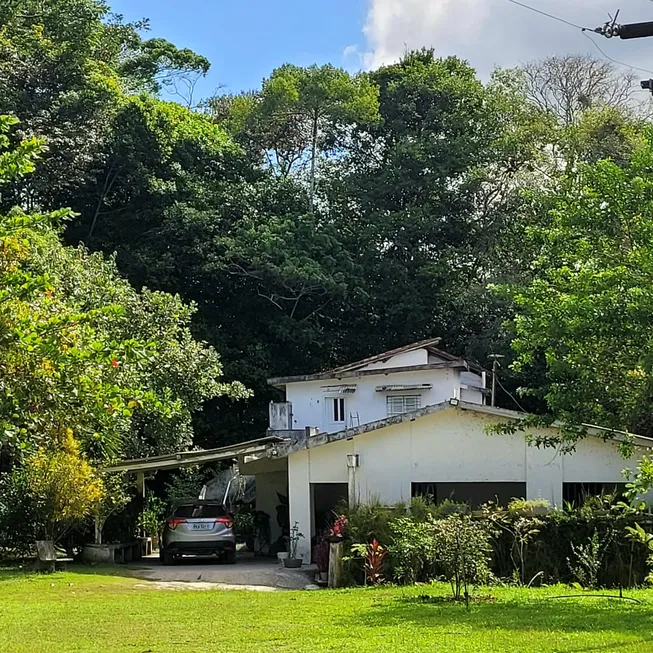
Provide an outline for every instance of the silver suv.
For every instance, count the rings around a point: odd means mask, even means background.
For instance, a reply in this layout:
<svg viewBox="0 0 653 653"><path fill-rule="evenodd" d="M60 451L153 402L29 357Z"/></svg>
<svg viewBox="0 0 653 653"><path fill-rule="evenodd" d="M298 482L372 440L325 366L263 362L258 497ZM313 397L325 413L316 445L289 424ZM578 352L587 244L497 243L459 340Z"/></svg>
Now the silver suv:
<svg viewBox="0 0 653 653"><path fill-rule="evenodd" d="M164 528L160 556L164 565L171 565L183 555L207 555L216 554L228 564L234 564L236 560L236 539L233 527L233 521L221 503L207 500L189 500L176 505Z"/></svg>

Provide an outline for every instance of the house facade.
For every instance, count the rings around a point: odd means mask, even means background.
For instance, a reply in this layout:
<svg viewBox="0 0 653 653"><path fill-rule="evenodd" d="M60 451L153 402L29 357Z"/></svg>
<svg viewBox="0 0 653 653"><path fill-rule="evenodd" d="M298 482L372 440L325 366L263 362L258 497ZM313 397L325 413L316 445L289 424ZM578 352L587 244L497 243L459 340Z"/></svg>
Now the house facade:
<svg viewBox="0 0 653 653"><path fill-rule="evenodd" d="M572 455L562 455L551 449L539 449L528 445L523 433L496 436L487 428L500 422L524 419L525 414L489 406L485 372L473 364L438 349L439 340L427 340L323 373L273 379L269 382L285 392L285 400L270 405L270 436L278 436L263 454L241 460L241 472L257 476L257 508L275 516L280 498L288 498L290 523L297 523L304 536L298 550L307 562L311 557L311 538L320 532L341 502L357 503L377 498L386 503L408 502L415 495L429 495L438 502L449 498L477 505L493 499L505 504L513 497L543 498L558 506L587 492L596 493L624 484L623 468L636 466L636 460L624 461L614 444L600 439L601 431L594 427ZM652 443L646 438L636 438L637 457ZM279 536L278 526L272 523L272 540Z"/></svg>

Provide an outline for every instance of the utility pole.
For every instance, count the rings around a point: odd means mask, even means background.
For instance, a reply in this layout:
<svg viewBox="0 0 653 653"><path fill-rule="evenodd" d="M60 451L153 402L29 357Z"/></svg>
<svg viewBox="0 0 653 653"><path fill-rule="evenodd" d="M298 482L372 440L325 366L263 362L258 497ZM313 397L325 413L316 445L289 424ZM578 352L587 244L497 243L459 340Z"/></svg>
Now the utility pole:
<svg viewBox="0 0 653 653"><path fill-rule="evenodd" d="M498 370L500 367L499 359L503 359L505 356L498 354L490 354L489 358L493 359L492 370L492 378L491 401L491 406L494 407L496 402L496 383Z"/></svg>
<svg viewBox="0 0 653 653"><path fill-rule="evenodd" d="M614 17L610 17L610 20L602 26L595 29L594 32L608 38L618 37L623 40L651 37L653 36L653 21L628 24L618 24L617 21L619 14L618 10Z"/></svg>
<svg viewBox="0 0 653 653"><path fill-rule="evenodd" d="M619 15L619 11L617 11L614 18L610 17L610 21L606 22L603 26L597 28L593 31L609 39L617 36L623 40L627 40L641 38L653 37L653 21L628 24L618 24L617 19ZM653 79L641 81L641 88L650 91L653 95Z"/></svg>

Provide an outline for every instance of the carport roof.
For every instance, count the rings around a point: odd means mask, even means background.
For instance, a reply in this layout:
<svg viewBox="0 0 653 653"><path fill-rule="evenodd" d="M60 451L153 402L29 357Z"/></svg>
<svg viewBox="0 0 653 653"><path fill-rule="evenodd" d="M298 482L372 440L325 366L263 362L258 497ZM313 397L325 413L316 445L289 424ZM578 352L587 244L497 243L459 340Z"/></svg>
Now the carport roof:
<svg viewBox="0 0 653 653"><path fill-rule="evenodd" d="M148 472L171 469L232 459L241 456L265 453L269 445L285 443L288 439L276 436L268 436L262 438L223 447L207 450L188 451L174 453L146 458L127 460L103 468L102 472Z"/></svg>

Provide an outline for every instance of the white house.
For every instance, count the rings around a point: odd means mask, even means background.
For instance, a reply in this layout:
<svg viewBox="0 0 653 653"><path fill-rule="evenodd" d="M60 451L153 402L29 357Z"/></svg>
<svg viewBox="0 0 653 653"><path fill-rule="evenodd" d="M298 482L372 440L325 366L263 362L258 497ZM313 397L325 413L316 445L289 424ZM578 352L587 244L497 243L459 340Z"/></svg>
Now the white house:
<svg viewBox="0 0 653 653"><path fill-rule="evenodd" d="M264 453L241 457L241 472L257 476L257 507L274 517L280 497L288 497L291 523L297 522L306 539L300 540L300 553L307 562L311 554L311 540L340 501L363 502L374 496L387 503L406 502L417 494L429 494L439 501L449 497L477 504L496 498L507 503L512 497L543 498L556 505L579 496L584 491L595 493L624 483L623 468L636 466L636 460L624 461L614 444L598 437L606 432L597 427L588 428L591 436L581 441L573 455L562 455L551 449L539 449L528 445L523 434L507 435L488 434L487 426L503 421L524 419L523 413L488 406L485 373L477 366L437 349L439 339L424 341L325 372L270 380L271 384L285 391L285 402L270 405L270 428ZM640 456L653 440L637 437L636 456ZM280 534L273 523L273 539Z"/></svg>

